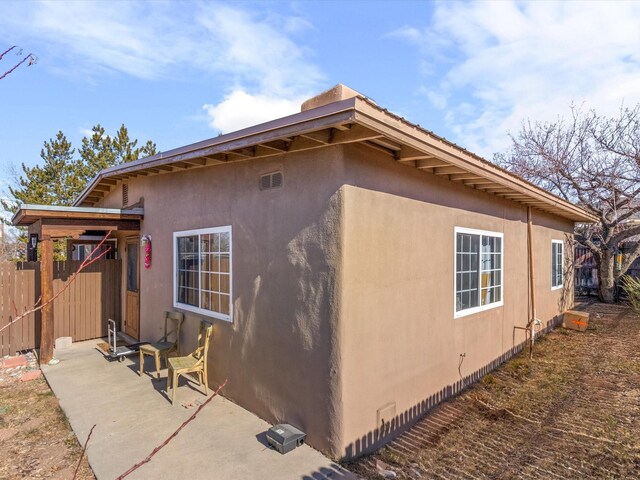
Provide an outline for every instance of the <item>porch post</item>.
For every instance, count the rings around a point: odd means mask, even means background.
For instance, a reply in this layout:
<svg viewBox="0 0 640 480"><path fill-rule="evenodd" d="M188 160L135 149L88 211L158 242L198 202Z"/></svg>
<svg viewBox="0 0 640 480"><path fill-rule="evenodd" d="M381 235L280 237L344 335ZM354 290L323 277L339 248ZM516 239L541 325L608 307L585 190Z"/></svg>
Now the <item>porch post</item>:
<svg viewBox="0 0 640 480"><path fill-rule="evenodd" d="M53 358L54 332L54 315L53 304L51 301L53 294L53 240L47 235L42 237L41 242L41 303L43 306L41 313L41 328L40 351L40 364L46 364Z"/></svg>

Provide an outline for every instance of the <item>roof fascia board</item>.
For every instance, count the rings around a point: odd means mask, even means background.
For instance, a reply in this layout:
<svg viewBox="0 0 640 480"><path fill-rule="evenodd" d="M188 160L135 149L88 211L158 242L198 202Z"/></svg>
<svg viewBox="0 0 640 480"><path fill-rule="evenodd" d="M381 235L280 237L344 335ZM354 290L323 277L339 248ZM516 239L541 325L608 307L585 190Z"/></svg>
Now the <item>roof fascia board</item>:
<svg viewBox="0 0 640 480"><path fill-rule="evenodd" d="M428 132L370 104L367 100L359 99L356 105L356 122L381 133L399 140L409 146L440 158L475 175L482 177L538 200L542 201L550 207L559 208L572 216L571 220L589 222L598 220L593 215L574 205L521 179L514 176L485 160L480 159L449 142L436 137Z"/></svg>
<svg viewBox="0 0 640 480"><path fill-rule="evenodd" d="M354 108L356 97L344 100L261 124L200 142L161 153L147 158L107 168L99 173L79 195L73 205L79 205L102 179L121 174L130 173L140 169L166 165L178 161L182 161L207 156L274 140L291 135L297 135L338 124L353 121L355 112Z"/></svg>
<svg viewBox="0 0 640 480"><path fill-rule="evenodd" d="M27 204L23 204L15 213L12 217L11 222L14 225L19 226L26 217L33 216L37 216L41 218L50 218L63 215L67 218L81 218L85 216L91 216L91 218L104 219L141 219L144 215L144 208L118 209L114 209L87 207L75 207Z"/></svg>

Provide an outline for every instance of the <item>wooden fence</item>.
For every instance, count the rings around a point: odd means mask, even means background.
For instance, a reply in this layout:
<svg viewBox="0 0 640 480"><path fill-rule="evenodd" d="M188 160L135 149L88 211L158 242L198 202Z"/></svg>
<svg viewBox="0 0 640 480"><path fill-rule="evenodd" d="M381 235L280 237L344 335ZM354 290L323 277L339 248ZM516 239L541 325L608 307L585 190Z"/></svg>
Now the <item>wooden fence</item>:
<svg viewBox="0 0 640 480"><path fill-rule="evenodd" d="M106 336L107 319L112 318L119 322L121 311L121 281L119 260L99 260L85 268L65 290L72 275L80 266L80 261L53 262L53 294L62 293L54 300L54 338L70 336L75 341L79 341ZM32 307L40 296L40 262L0 262L0 329L11 322L17 315ZM10 355L39 346L40 336L40 311L22 319L0 332L0 356Z"/></svg>

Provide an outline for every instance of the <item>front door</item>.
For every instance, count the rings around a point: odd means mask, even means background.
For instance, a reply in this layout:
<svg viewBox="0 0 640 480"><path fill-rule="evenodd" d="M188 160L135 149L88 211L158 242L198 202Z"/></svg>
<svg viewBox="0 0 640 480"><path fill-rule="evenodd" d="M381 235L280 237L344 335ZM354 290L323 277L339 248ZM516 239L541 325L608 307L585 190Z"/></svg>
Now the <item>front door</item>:
<svg viewBox="0 0 640 480"><path fill-rule="evenodd" d="M139 306L139 239L127 239L126 246L126 305L124 329L125 333L136 339L139 339L139 327L140 323Z"/></svg>

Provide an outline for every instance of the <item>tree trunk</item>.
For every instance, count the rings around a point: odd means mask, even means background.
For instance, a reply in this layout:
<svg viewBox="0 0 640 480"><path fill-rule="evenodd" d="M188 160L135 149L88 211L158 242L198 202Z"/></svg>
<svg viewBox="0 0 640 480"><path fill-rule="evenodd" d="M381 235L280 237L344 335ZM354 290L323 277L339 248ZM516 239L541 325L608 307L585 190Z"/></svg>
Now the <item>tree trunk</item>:
<svg viewBox="0 0 640 480"><path fill-rule="evenodd" d="M614 263L614 256L607 253L603 254L597 266L598 282L598 295L601 302L608 303L615 303L615 286Z"/></svg>

